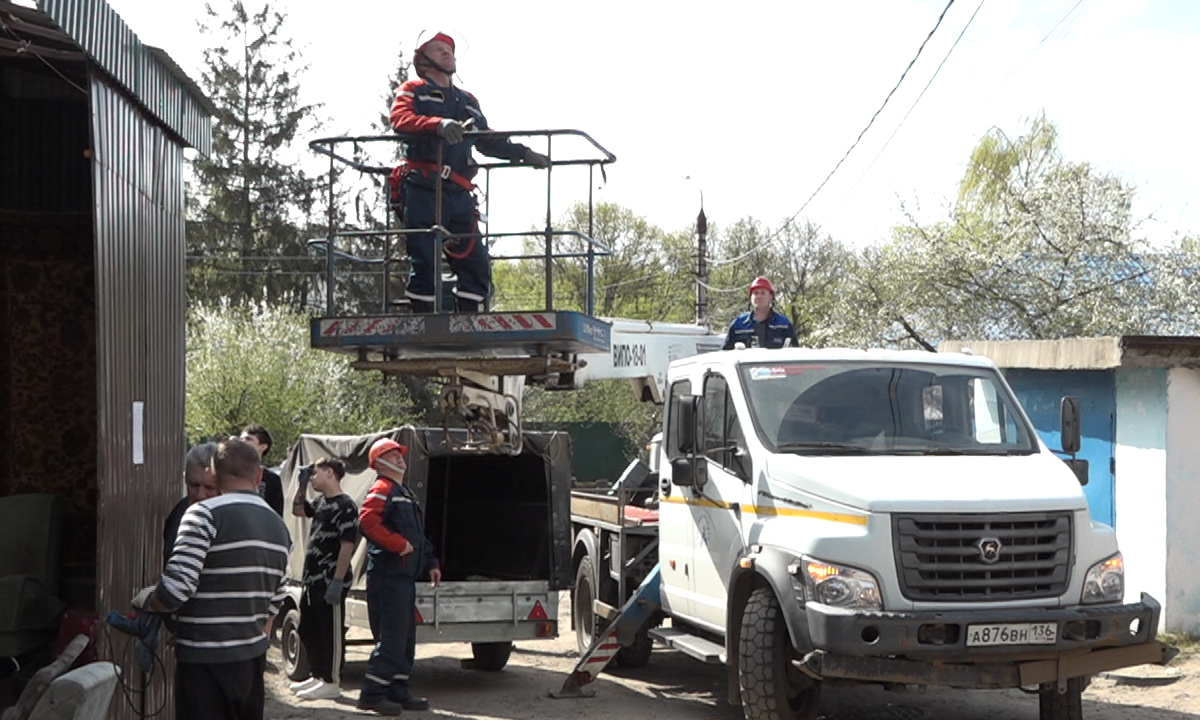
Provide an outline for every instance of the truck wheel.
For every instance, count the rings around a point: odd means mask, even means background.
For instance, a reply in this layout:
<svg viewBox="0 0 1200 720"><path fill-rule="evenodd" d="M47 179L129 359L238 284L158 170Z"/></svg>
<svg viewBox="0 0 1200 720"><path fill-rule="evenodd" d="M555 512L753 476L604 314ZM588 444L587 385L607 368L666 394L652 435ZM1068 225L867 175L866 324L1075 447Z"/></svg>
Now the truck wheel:
<svg viewBox="0 0 1200 720"><path fill-rule="evenodd" d="M497 642L476 642L472 643L473 660L467 666L471 669L492 672L500 671L505 667L510 657L513 647L512 641L501 641Z"/></svg>
<svg viewBox="0 0 1200 720"><path fill-rule="evenodd" d="M596 597L593 581L594 571L591 556L584 556L581 561L578 569L574 588L572 610L578 650L581 656L588 651L594 641L597 630L597 618L593 611L593 602Z"/></svg>
<svg viewBox="0 0 1200 720"><path fill-rule="evenodd" d="M818 716L821 685L792 667L791 643L779 603L770 588L760 587L752 592L743 611L741 634L738 647L740 696L746 720L815 720Z"/></svg>
<svg viewBox="0 0 1200 720"><path fill-rule="evenodd" d="M653 642L648 633L648 628L640 628L635 636L633 644L622 648L616 654L614 659L619 667L632 669L645 667L650 660Z"/></svg>
<svg viewBox="0 0 1200 720"><path fill-rule="evenodd" d="M298 630L301 618L299 610L295 608L290 608L285 615L280 630L280 643L285 672L289 679L296 681L304 680L311 675L310 668L305 647L300 637Z"/></svg>
<svg viewBox="0 0 1200 720"><path fill-rule="evenodd" d="M1069 678L1067 682L1066 692L1058 693L1057 683L1044 683L1039 688L1039 720L1082 720L1081 696L1085 685L1085 678Z"/></svg>

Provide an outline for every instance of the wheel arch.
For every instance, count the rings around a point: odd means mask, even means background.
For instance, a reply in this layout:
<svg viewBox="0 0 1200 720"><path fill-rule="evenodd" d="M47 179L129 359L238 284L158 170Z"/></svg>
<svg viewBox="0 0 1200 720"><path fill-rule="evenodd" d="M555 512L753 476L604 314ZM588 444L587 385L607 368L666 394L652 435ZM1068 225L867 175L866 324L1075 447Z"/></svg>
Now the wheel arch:
<svg viewBox="0 0 1200 720"><path fill-rule="evenodd" d="M769 587L779 601L793 648L802 655L814 649L809 632L807 618L802 599L797 597L788 568L795 556L771 547L764 547L755 552L748 553L739 558L732 571L727 602L726 629L726 655L728 698L739 698L738 677L740 660L738 649L741 638L743 612L751 593L759 587Z"/></svg>

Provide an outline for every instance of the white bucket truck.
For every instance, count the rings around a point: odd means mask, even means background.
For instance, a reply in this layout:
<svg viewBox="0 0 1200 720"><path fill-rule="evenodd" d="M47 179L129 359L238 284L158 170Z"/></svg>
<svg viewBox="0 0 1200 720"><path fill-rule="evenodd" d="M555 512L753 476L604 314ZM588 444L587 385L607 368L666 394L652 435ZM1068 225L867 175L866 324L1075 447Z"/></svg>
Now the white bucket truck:
<svg viewBox="0 0 1200 720"><path fill-rule="evenodd" d="M1170 649L1155 640L1160 607L1149 595L1125 605L1123 564L1113 529L1092 519L1079 483L1086 480L1086 462L1072 457L1080 441L1078 401L1064 398L1061 451L1043 444L995 364L982 357L902 351L751 349L701 354L670 364L657 494L657 519L627 500L629 489L607 496L577 494L573 501L575 584L573 614L584 656L568 687L591 681L600 647L624 646L614 657L627 666L646 662L650 636L705 661L727 663L731 700L740 703L748 720L817 717L821 686L833 683L1035 689L1039 695L1041 720L1067 720L1081 717L1080 695L1090 674L1169 658Z"/></svg>

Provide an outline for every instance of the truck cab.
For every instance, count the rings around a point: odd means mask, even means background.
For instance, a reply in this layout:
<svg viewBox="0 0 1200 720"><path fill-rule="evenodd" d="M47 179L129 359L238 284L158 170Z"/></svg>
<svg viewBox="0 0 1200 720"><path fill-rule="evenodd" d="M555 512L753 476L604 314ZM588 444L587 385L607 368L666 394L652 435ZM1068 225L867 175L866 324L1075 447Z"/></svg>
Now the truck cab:
<svg viewBox="0 0 1200 720"><path fill-rule="evenodd" d="M1155 641L1160 605L1147 595L1125 605L1123 563L1113 528L1091 520L1077 472L1040 440L999 370L985 357L875 350L739 350L702 354L670 365L661 463L658 558L663 609L674 627L724 646L733 697L740 697L747 717L815 716L822 682L873 682L895 687L932 684L974 688L1039 687L1043 720L1078 717L1085 677L1101 670L1163 660L1164 647ZM1063 437L1077 444L1078 427L1068 412Z"/></svg>

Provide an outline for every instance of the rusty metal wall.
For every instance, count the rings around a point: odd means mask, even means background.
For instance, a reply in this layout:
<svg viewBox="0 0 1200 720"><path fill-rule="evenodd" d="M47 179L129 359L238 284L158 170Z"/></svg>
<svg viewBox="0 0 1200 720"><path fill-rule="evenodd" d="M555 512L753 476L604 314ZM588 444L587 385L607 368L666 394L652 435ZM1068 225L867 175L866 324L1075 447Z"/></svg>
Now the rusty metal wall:
<svg viewBox="0 0 1200 720"><path fill-rule="evenodd" d="M183 493L185 361L184 352L185 294L183 167L183 149L126 94L108 84L108 77L94 71L91 77L97 338L98 506L96 608L102 618L111 608L125 609L134 590L156 580L161 569L161 535L164 516ZM152 681L147 709L170 703L170 670ZM114 703L114 717L136 717L127 703ZM140 433L136 432L135 404L143 403L144 415ZM137 674L135 665L124 663L130 678ZM135 457L140 435L142 458ZM113 653L120 659L123 650L118 646Z"/></svg>
<svg viewBox="0 0 1200 720"><path fill-rule="evenodd" d="M120 16L103 0L38 0L38 6L108 73L137 98L139 102L192 147L206 155L211 152L211 126L212 104L200 90L164 52L150 48L142 43Z"/></svg>

